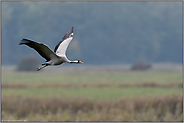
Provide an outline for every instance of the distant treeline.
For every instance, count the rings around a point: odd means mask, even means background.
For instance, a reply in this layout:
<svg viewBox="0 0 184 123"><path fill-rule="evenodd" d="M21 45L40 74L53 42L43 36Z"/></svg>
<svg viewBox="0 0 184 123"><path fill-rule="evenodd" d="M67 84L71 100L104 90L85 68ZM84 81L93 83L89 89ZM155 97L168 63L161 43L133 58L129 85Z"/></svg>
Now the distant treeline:
<svg viewBox="0 0 184 123"><path fill-rule="evenodd" d="M76 59L80 59L86 64L110 64L133 63L138 61L155 62L171 62L182 63L182 2L16 2L9 2L3 1L2 4L2 42L1 46L2 56L2 65L8 65L17 64L21 57L27 55L37 55L41 60L39 61L45 61L40 57L39 57L35 51L25 46L18 46L19 43L22 38L27 38L47 44L52 49L54 49L55 45L61 40L66 32L69 31L72 26L74 26L74 38L67 51L68 58L72 60Z"/></svg>

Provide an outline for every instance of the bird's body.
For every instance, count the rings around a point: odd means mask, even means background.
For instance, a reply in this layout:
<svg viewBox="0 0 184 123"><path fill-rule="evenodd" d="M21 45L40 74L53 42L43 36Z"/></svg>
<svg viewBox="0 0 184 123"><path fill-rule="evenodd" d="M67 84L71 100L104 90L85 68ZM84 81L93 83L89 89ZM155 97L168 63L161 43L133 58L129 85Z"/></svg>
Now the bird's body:
<svg viewBox="0 0 184 123"><path fill-rule="evenodd" d="M20 43L18 44L20 45L24 44L37 51L41 56L47 60L44 64L42 64L43 66L38 68L37 71L47 66L52 65L59 65L65 62L70 63L84 63L78 60L72 61L68 60L68 59L65 54L68 46L71 41L73 38L73 26L72 28L69 32L68 31L65 35L62 40L62 41L59 42L56 46L53 52L47 45L33 41L32 41L28 39L22 39Z"/></svg>

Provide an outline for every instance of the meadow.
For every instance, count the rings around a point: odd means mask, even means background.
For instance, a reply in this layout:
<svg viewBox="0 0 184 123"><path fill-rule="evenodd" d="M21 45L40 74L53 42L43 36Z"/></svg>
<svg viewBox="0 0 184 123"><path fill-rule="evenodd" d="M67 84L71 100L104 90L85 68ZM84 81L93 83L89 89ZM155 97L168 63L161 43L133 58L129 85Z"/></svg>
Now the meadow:
<svg viewBox="0 0 184 123"><path fill-rule="evenodd" d="M46 68L45 70L37 72L19 72L13 69L2 68L1 96L1 107L2 121L183 121L183 89L182 74L181 70L169 70L153 69L146 71L131 71L128 69L123 69L120 67L95 67L91 66L79 67L81 66L73 67L63 66L65 67L53 68Z"/></svg>

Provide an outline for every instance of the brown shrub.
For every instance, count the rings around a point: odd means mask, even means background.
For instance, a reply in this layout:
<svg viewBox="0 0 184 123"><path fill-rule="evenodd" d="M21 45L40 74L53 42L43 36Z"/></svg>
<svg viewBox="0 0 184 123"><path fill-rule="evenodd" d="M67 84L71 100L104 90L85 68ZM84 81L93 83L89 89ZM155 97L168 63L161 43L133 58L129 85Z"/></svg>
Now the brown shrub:
<svg viewBox="0 0 184 123"><path fill-rule="evenodd" d="M12 84L6 84L4 83L0 85L2 86L0 87L5 88L27 88L27 85L22 83Z"/></svg>
<svg viewBox="0 0 184 123"><path fill-rule="evenodd" d="M151 68L153 66L150 64L146 64L146 63L142 61L143 62L138 62L132 65L131 70L147 70Z"/></svg>

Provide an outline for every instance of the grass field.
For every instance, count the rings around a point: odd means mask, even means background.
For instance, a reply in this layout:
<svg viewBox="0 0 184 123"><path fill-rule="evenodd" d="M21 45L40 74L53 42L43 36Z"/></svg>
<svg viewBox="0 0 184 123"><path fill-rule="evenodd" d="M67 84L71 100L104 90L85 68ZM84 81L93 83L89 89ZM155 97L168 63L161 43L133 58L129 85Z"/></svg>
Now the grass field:
<svg viewBox="0 0 184 123"><path fill-rule="evenodd" d="M182 92L183 94L182 72L177 70L155 70L155 69L147 71L131 71L127 70L102 67L87 67L83 68L79 67L73 67L49 68L39 72L18 72L14 70L10 70L5 67L2 70L2 81L1 85L2 87L1 91L2 99L2 120L5 121L11 120L32 121L183 121L183 99Z"/></svg>

